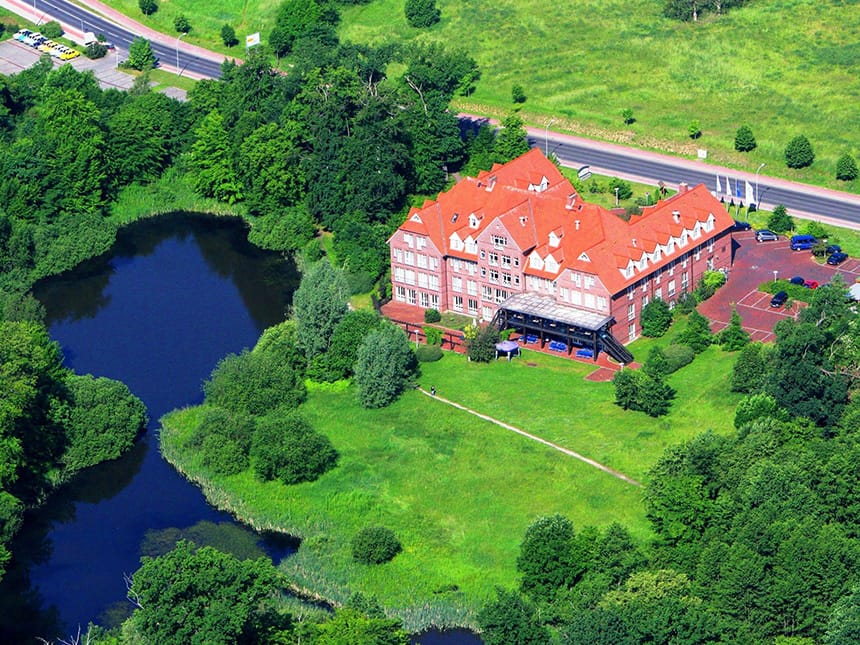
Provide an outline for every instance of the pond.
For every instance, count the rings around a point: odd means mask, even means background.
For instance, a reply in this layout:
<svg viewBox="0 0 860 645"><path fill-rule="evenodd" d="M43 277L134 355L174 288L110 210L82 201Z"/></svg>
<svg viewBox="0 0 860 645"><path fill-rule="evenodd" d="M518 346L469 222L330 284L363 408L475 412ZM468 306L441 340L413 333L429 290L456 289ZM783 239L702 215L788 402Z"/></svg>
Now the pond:
<svg viewBox="0 0 860 645"><path fill-rule="evenodd" d="M119 460L89 469L55 494L44 507L29 515L12 548L17 560L0 585L0 643L33 642L34 637L53 638L70 635L91 621L104 625L118 624L130 611L124 579L138 568L141 555L163 554L180 535L244 556L268 555L276 562L294 552L297 544L287 537L257 535L207 504L201 492L161 458L154 431L161 416L172 409L202 402L201 385L221 357L253 345L263 329L283 320L299 277L294 265L280 255L263 251L248 243L245 226L239 220L178 213L139 222L120 231L112 252L38 285L34 294L45 306L51 336L60 343L67 365L76 371L122 380L145 402L151 419L148 433L130 453ZM419 637L422 645L481 643L470 631L455 630Z"/></svg>

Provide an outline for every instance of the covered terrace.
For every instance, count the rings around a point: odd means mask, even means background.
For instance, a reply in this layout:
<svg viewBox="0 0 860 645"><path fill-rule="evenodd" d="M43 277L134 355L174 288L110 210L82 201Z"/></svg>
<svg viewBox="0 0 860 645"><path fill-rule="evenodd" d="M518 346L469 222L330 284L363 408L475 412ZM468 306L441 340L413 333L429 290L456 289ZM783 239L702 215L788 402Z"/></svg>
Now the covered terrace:
<svg viewBox="0 0 860 645"><path fill-rule="evenodd" d="M525 344L540 343L541 350L548 345L551 350L571 354L575 349L578 356L587 356L596 361L601 349L621 363L631 363L634 357L609 331L616 320L612 317L558 303L552 299L530 293L514 294L500 304L493 321L501 329L514 329Z"/></svg>

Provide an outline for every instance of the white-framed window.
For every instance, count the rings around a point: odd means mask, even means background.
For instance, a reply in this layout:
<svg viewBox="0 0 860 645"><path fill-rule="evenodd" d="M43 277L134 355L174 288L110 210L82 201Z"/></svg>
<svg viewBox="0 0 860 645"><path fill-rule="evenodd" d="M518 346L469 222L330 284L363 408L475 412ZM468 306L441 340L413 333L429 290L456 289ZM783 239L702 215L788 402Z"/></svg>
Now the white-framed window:
<svg viewBox="0 0 860 645"><path fill-rule="evenodd" d="M415 272L411 270L404 270L404 283L411 285L416 285L415 278Z"/></svg>
<svg viewBox="0 0 860 645"><path fill-rule="evenodd" d="M484 320L491 320L493 315L493 308L489 306L484 306L482 309L482 316Z"/></svg>
<svg viewBox="0 0 860 645"><path fill-rule="evenodd" d="M429 276L429 288L437 291L439 290L440 280L438 275L434 274Z"/></svg>
<svg viewBox="0 0 860 645"><path fill-rule="evenodd" d="M394 257L397 262L402 263L403 261L403 250L398 248L395 248L393 252L394 252Z"/></svg>
<svg viewBox="0 0 860 645"><path fill-rule="evenodd" d="M486 267L481 267L480 272L481 277L486 277L487 273L487 271Z"/></svg>
<svg viewBox="0 0 860 645"><path fill-rule="evenodd" d="M686 292L688 287L688 275L685 271L681 277L681 287L682 291Z"/></svg>
<svg viewBox="0 0 860 645"><path fill-rule="evenodd" d="M424 289L428 288L429 284L428 275L422 272L418 272L418 286L424 288Z"/></svg>
<svg viewBox="0 0 860 645"><path fill-rule="evenodd" d="M560 297L563 301L569 302L570 297L569 293L569 289L565 287L560 287L559 293Z"/></svg>
<svg viewBox="0 0 860 645"><path fill-rule="evenodd" d="M395 298L397 301L404 302L406 299L406 292L405 287L401 286L396 286L395 293Z"/></svg>
<svg viewBox="0 0 860 645"><path fill-rule="evenodd" d="M671 298L675 295L676 289L676 280L672 280L668 282L667 289L667 296Z"/></svg>
<svg viewBox="0 0 860 645"><path fill-rule="evenodd" d="M592 275L586 275L584 279L584 287L587 289L594 287L596 283L596 278Z"/></svg>
<svg viewBox="0 0 860 645"><path fill-rule="evenodd" d="M629 288L628 286L628 300L633 300L635 291L635 287L634 286L630 286Z"/></svg>
<svg viewBox="0 0 860 645"><path fill-rule="evenodd" d="M656 298L654 299L663 299L662 292L662 288L657 288L659 289L656 289L654 297Z"/></svg>
<svg viewBox="0 0 860 645"><path fill-rule="evenodd" d="M605 311L607 308L607 300L606 298L602 296L598 296L597 299L597 308L602 311Z"/></svg>
<svg viewBox="0 0 860 645"><path fill-rule="evenodd" d="M714 249L715 243L713 239L712 239L708 242L707 247L707 252L709 253L713 253Z"/></svg>
<svg viewBox="0 0 860 645"><path fill-rule="evenodd" d="M399 283L405 282L405 270L401 267L395 267L394 272L394 281Z"/></svg>
<svg viewBox="0 0 860 645"><path fill-rule="evenodd" d="M408 304L415 305L416 303L416 290L414 289L407 289L407 300Z"/></svg>
<svg viewBox="0 0 860 645"><path fill-rule="evenodd" d="M492 235L492 241L494 248L498 249L502 249L507 246L507 241L506 237L498 235Z"/></svg>
<svg viewBox="0 0 860 645"><path fill-rule="evenodd" d="M463 312L463 296L453 296L453 309L458 312Z"/></svg>
<svg viewBox="0 0 860 645"><path fill-rule="evenodd" d="M584 305L589 308L594 309L596 306L596 298L594 294L586 293L584 296Z"/></svg>
<svg viewBox="0 0 860 645"><path fill-rule="evenodd" d="M648 283L647 279L643 280L642 279L641 286L642 294L647 293L648 287Z"/></svg>
<svg viewBox="0 0 860 645"><path fill-rule="evenodd" d="M643 308L649 304L649 297L647 294L642 296L642 306Z"/></svg>
<svg viewBox="0 0 860 645"><path fill-rule="evenodd" d="M467 280L467 293L470 295L477 295L478 290L477 289L477 282L472 280Z"/></svg>
<svg viewBox="0 0 860 645"><path fill-rule="evenodd" d="M461 270L461 260L455 258L451 258L450 263L450 264L452 271L456 272L460 272Z"/></svg>
<svg viewBox="0 0 860 645"><path fill-rule="evenodd" d="M433 270L437 270L439 267L439 258L438 258L434 256L429 256L429 268Z"/></svg>
<svg viewBox="0 0 860 645"><path fill-rule="evenodd" d="M511 274L507 273L502 273L502 283L507 286L510 286L512 283L512 279Z"/></svg>
<svg viewBox="0 0 860 645"><path fill-rule="evenodd" d="M415 265L414 254L412 251L406 251L404 255L404 263L409 266L413 266Z"/></svg>
<svg viewBox="0 0 860 645"><path fill-rule="evenodd" d="M636 310L635 304L632 303L628 305L628 320L635 320Z"/></svg>
<svg viewBox="0 0 860 645"><path fill-rule="evenodd" d="M573 272L574 273L570 273L572 282L576 287L580 287L582 283L581 278L581 274Z"/></svg>
<svg viewBox="0 0 860 645"><path fill-rule="evenodd" d="M699 261L701 257L701 247L697 247L695 250L694 255L694 259L695 261Z"/></svg>
<svg viewBox="0 0 860 645"><path fill-rule="evenodd" d="M502 255L500 259L501 261L501 266L504 268L510 268L512 264L512 260L510 256L504 255Z"/></svg>
<svg viewBox="0 0 860 645"><path fill-rule="evenodd" d="M478 299L468 298L467 305L468 303L468 313L472 315L477 315L478 311Z"/></svg>
<svg viewBox="0 0 860 645"><path fill-rule="evenodd" d="M514 257L513 260L513 264L516 268L517 267L520 265L520 261L518 257Z"/></svg>
<svg viewBox="0 0 860 645"><path fill-rule="evenodd" d="M440 300L439 299L439 295L437 294L430 294L430 304L432 308L438 309Z"/></svg>
<svg viewBox="0 0 860 645"><path fill-rule="evenodd" d="M499 281L499 271L495 270L490 270L489 273L489 279L491 283L498 283Z"/></svg>
<svg viewBox="0 0 860 645"><path fill-rule="evenodd" d="M571 300L574 305L582 305L582 292L575 289L571 291Z"/></svg>
<svg viewBox="0 0 860 645"><path fill-rule="evenodd" d="M425 237L421 236L416 236L416 248L419 249L425 248L427 244L427 240Z"/></svg>
<svg viewBox="0 0 860 645"><path fill-rule="evenodd" d="M636 327L635 323L631 323L628 327L628 339L633 341L636 337Z"/></svg>
<svg viewBox="0 0 860 645"><path fill-rule="evenodd" d="M502 302L508 298L508 291L501 289L495 289L495 301L497 304Z"/></svg>
<svg viewBox="0 0 860 645"><path fill-rule="evenodd" d="M420 306L425 309L429 307L429 295L425 292L421 291L423 292L419 292L420 300Z"/></svg>
<svg viewBox="0 0 860 645"><path fill-rule="evenodd" d="M482 296L483 300L488 301L492 300L492 288L486 285L482 286Z"/></svg>
<svg viewBox="0 0 860 645"><path fill-rule="evenodd" d="M662 269L658 269L655 273L654 276L654 280L656 285L659 285L661 281L662 275Z"/></svg>
<svg viewBox="0 0 860 645"><path fill-rule="evenodd" d="M417 266L421 268L428 268L428 257L423 254L417 254Z"/></svg>
<svg viewBox="0 0 860 645"><path fill-rule="evenodd" d="M486 253L485 250L481 249L480 252L480 258L483 259L486 257Z"/></svg>
<svg viewBox="0 0 860 645"><path fill-rule="evenodd" d="M498 254L494 252L490 252L488 255L488 261L489 265L494 266L498 266L499 264L499 256Z"/></svg>
<svg viewBox="0 0 860 645"><path fill-rule="evenodd" d="M452 290L455 292L462 292L462 278L453 275L452 280Z"/></svg>
<svg viewBox="0 0 860 645"><path fill-rule="evenodd" d="M518 275L514 275L514 278L513 278L515 286L520 284L520 276Z"/></svg>
<svg viewBox="0 0 860 645"><path fill-rule="evenodd" d="M413 235L408 233L404 233L403 238L404 242L411 248L414 248L414 239Z"/></svg>

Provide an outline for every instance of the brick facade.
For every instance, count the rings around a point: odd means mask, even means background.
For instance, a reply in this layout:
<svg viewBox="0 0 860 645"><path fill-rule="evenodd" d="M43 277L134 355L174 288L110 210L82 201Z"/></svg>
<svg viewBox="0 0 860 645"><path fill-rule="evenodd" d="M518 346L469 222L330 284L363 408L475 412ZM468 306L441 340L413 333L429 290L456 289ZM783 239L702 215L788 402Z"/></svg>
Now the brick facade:
<svg viewBox="0 0 860 645"><path fill-rule="evenodd" d="M658 296L672 305L679 295L693 289L706 270L728 270L731 262L731 229L734 222L721 203L702 185L688 190L683 184L679 193L624 221L620 214L582 200L569 182L537 148L519 158L459 182L448 191L412 211L390 239L393 300L421 307L458 312L483 320L490 320L499 304L511 295L527 292L541 294L570 307L611 316L617 320L616 337L625 343L640 334L639 315L643 306Z"/></svg>

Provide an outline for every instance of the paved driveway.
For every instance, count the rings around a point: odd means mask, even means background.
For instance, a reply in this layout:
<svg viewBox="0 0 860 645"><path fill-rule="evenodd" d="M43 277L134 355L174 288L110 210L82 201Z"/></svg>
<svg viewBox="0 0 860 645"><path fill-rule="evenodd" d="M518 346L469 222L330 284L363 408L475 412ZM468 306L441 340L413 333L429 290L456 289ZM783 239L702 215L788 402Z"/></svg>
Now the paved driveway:
<svg viewBox="0 0 860 645"><path fill-rule="evenodd" d="M759 285L774 279L775 270L779 279L788 279L796 275L825 284L837 273L841 273L846 284L851 285L860 274L860 260L850 258L837 268L817 263L809 251L791 251L788 238L782 236L775 242L756 242L753 231L734 233L734 260L727 283L710 299L700 305L698 310L712 321L712 330L718 332L728 324L731 313L731 305L735 305L745 328L755 341L773 341L773 326L780 320L787 317L795 317L804 303L793 303L790 308L771 309L769 305L772 296L758 290Z"/></svg>

